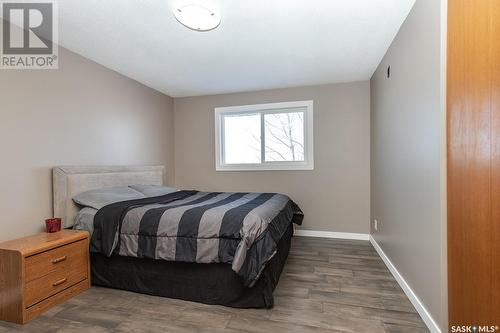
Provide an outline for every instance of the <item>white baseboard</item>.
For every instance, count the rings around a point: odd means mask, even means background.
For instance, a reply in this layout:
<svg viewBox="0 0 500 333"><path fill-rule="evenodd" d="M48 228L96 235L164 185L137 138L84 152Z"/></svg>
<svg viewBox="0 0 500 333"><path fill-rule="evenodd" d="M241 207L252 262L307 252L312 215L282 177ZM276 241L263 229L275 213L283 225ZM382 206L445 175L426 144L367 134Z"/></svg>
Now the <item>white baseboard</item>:
<svg viewBox="0 0 500 333"><path fill-rule="evenodd" d="M382 249L372 236L370 234L369 240L392 274L421 317L428 328L432 333L441 333L441 330L423 304L408 284L403 277L398 271L394 265L386 255Z"/></svg>
<svg viewBox="0 0 500 333"><path fill-rule="evenodd" d="M294 233L296 237L297 236L309 237L332 238L340 239L359 240L369 240L369 234L356 233L334 232L323 231L305 230L300 230L296 229Z"/></svg>

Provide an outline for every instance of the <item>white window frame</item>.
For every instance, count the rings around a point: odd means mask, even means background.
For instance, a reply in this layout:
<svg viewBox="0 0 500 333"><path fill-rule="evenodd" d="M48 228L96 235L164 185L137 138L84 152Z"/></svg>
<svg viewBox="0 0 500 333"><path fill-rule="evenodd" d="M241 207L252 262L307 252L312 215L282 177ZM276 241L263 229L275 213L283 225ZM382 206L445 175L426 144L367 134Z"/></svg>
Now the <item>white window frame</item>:
<svg viewBox="0 0 500 333"><path fill-rule="evenodd" d="M248 171L271 170L314 170L314 160L313 151L314 147L313 124L313 100L286 102L226 107L221 107L215 108L215 157L216 171ZM223 116L229 114L247 114L258 113L269 114L288 111L282 109L291 109L293 108L305 108L304 115L304 161L264 161L263 155L266 153L261 151L263 163L247 164L226 164L224 161L224 135ZM261 130L261 135L264 135L265 129L262 123ZM265 144L265 139L260 141Z"/></svg>

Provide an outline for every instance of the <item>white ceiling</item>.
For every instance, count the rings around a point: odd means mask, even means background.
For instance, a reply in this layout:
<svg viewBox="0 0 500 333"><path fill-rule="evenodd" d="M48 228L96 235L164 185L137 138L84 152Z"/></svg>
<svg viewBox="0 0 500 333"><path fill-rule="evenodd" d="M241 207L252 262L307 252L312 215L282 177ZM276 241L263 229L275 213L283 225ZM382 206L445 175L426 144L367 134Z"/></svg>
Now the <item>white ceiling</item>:
<svg viewBox="0 0 500 333"><path fill-rule="evenodd" d="M79 54L164 93L176 97L256 90L362 80L370 78L411 8L415 0L217 0L210 1L221 11L222 23L217 29L207 32L198 32L188 29L177 22L172 13L173 0L59 0L59 41L61 45Z"/></svg>

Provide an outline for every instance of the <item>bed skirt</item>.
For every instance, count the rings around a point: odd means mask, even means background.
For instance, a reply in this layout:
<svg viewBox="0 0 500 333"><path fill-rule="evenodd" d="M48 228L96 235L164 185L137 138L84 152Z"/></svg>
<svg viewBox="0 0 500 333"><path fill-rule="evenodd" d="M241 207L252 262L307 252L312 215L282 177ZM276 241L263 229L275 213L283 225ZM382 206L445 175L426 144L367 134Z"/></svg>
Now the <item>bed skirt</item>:
<svg viewBox="0 0 500 333"><path fill-rule="evenodd" d="M91 253L92 284L107 287L121 289L146 294L211 304L215 304L240 308L271 308L274 302L273 293L287 259L293 235L293 225L291 224L278 243L276 255L267 263L260 277L252 288L243 287L242 279L232 270L230 265L221 263L205 264L178 262L115 256L109 258L101 254Z"/></svg>

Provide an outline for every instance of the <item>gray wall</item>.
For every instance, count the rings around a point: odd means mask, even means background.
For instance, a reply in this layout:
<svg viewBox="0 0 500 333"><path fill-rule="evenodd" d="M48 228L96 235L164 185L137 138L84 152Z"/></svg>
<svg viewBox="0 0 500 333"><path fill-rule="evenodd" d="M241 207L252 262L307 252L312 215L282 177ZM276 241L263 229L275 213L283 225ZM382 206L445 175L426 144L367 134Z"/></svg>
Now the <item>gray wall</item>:
<svg viewBox="0 0 500 333"><path fill-rule="evenodd" d="M174 99L175 119L175 184L182 188L196 188L210 190L281 192L287 194L300 205L306 216L303 229L327 231L365 233L369 232L370 145L369 140L369 81L361 82L263 91L198 97L178 98ZM259 171L215 172L214 123L214 108L226 106L302 100L314 100L314 147L315 167L314 171Z"/></svg>
<svg viewBox="0 0 500 333"><path fill-rule="evenodd" d="M2 70L0 74L0 152L1 156L0 171L0 210L1 214L0 231L0 241L19 237L41 231L43 227L44 219L52 216L52 201L51 168L56 165L158 164L169 166L169 180L173 184L173 100L168 97L90 61L61 48L59 70Z"/></svg>
<svg viewBox="0 0 500 333"><path fill-rule="evenodd" d="M375 239L423 303L438 324L446 322L445 287L444 237L443 214L445 207L444 191L443 144L445 133L444 128L442 42L442 14L440 1L418 0L396 37L371 80L371 217L379 222L378 231L372 230ZM390 64L392 76L389 80L386 76L386 70Z"/></svg>

